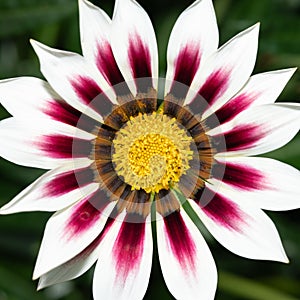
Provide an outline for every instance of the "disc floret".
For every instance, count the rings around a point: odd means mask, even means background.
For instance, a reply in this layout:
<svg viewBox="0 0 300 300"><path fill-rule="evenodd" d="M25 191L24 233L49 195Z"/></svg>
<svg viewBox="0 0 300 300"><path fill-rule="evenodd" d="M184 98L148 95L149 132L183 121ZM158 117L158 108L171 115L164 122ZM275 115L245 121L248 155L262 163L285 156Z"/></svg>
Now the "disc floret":
<svg viewBox="0 0 300 300"><path fill-rule="evenodd" d="M112 156L116 172L126 183L130 184L133 190L137 190L142 189L149 193L153 192L157 193L162 189L169 189L171 183L179 182L181 175L185 173L189 168L189 161L191 160L193 152L189 149L192 139L184 129L180 128L175 119L159 113L153 113L150 115L144 114L140 114L136 117L132 117L118 133L113 142L114 148L114 152Z"/></svg>

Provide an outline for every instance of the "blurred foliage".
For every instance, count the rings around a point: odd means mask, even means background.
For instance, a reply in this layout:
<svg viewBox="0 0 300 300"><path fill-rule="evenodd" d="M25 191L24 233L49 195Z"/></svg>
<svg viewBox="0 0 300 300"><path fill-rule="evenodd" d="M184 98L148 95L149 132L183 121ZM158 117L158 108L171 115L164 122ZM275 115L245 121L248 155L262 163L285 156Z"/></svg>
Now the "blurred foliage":
<svg viewBox="0 0 300 300"><path fill-rule="evenodd" d="M77 0L0 0L0 79L27 75L41 77L37 58L29 44L30 37L56 48L80 52ZM293 300L300 298L300 259L299 210L281 213L269 213L276 224L291 262L289 265L272 262L252 261L233 255L213 240L209 233L204 232L215 258L219 271L219 285L216 299ZM35 284L30 280L32 271L45 224L50 213L24 213L15 215L0 217L0 300L28 300L55 299L70 300L91 299L92 270L76 280L52 287L40 292L35 292ZM214 0L221 36L221 44L240 31L257 22L261 21L260 43L255 73L300 65L300 0L245 0L241 1L225 0ZM156 0L149 1L141 0L140 4L147 10L154 24L159 45L161 76L165 73L166 63L165 56L168 38L172 27L177 17L192 1ZM40 175L42 171L14 165L1 159L0 164L1 183L0 190L0 206L5 203ZM167 290L160 271L157 254L155 254L150 283L145 299L173 299ZM300 168L300 140L299 136L286 146L267 155ZM279 101L300 101L300 76L298 71L280 97ZM114 2L105 0L101 1L93 0L95 4L99 5L111 15ZM9 116L2 107L0 113L1 119Z"/></svg>

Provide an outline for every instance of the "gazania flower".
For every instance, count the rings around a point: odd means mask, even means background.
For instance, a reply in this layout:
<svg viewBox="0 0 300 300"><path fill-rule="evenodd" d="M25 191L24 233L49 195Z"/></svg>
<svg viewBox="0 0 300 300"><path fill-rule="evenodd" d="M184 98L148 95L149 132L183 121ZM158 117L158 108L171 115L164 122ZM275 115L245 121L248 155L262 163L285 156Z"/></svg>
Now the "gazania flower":
<svg viewBox="0 0 300 300"><path fill-rule="evenodd" d="M289 142L300 129L300 105L293 103L274 103L295 70L289 69L260 74L250 77L255 63L259 26L255 25L237 35L218 49L218 29L211 0L198 0L180 15L171 33L167 54L168 65L163 98L158 96L158 58L155 34L148 16L134 0L117 0L112 20L101 10L85 0L80 0L80 30L83 55L53 49L32 40L32 44L40 60L42 72L47 81L26 77L3 80L0 84L1 102L13 117L3 120L0 126L1 156L17 164L49 170L1 209L2 215L24 211L56 211L47 224L32 279L39 279L39 289L60 282L73 279L84 273L97 261L94 276L93 293L95 299L142 299L146 291L151 270L153 247L153 234L150 221L156 220L156 239L161 269L168 288L176 299L214 299L217 282L217 270L212 256L200 232L183 207L190 206L217 240L230 251L246 258L288 261L275 226L262 210L288 210L300 207L299 194L299 171L278 161L252 156L273 150Z"/></svg>

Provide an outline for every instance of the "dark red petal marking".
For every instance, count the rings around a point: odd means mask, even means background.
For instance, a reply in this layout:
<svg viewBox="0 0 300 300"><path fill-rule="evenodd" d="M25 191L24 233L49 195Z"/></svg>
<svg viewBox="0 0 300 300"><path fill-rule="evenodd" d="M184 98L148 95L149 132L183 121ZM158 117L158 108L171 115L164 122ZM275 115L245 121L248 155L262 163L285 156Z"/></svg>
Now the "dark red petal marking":
<svg viewBox="0 0 300 300"><path fill-rule="evenodd" d="M40 150L44 151L48 155L53 158L73 158L88 157L92 150L92 145L90 141L57 134L58 135L48 135L42 136L40 141L36 142L36 143Z"/></svg>
<svg viewBox="0 0 300 300"><path fill-rule="evenodd" d="M109 231L115 220L114 218L108 218L108 219L103 229L97 238L88 246L81 252L72 259L65 263L67 265L71 265L77 262L90 256L90 255L98 246Z"/></svg>
<svg viewBox="0 0 300 300"><path fill-rule="evenodd" d="M176 211L163 218L165 227L166 235L170 244L171 249L174 255L183 269L188 272L195 271L195 267L196 247L192 237L179 211Z"/></svg>
<svg viewBox="0 0 300 300"><path fill-rule="evenodd" d="M249 191L256 190L262 190L268 187L267 183L267 179L262 172L252 167L239 164L231 163L225 163L217 162L213 167L212 173L214 178L221 180L226 183L235 187Z"/></svg>
<svg viewBox="0 0 300 300"><path fill-rule="evenodd" d="M100 44L98 44L98 50L96 60L96 64L98 68L105 78L110 84L112 86L125 81L119 69L115 59L112 51L111 46L108 41L105 41Z"/></svg>
<svg viewBox="0 0 300 300"><path fill-rule="evenodd" d="M195 202L199 205L202 210L214 221L220 225L227 228L231 230L240 231L240 224L244 223L243 218L243 213L235 203L221 195L212 191L207 188L199 190L199 192L196 196Z"/></svg>
<svg viewBox="0 0 300 300"><path fill-rule="evenodd" d="M78 96L83 102L85 104L89 106L101 115L105 114L111 111L113 106L112 102L109 100L102 90L94 80L88 77L78 76L77 78L71 81L71 83L75 91Z"/></svg>
<svg viewBox="0 0 300 300"><path fill-rule="evenodd" d="M81 115L81 112L80 112L68 104L68 103L56 100L54 101L48 101L47 105L48 106L44 107L43 112L49 116L53 119L73 126L76 127L78 121Z"/></svg>
<svg viewBox="0 0 300 300"><path fill-rule="evenodd" d="M79 169L70 171L62 173L58 175L53 179L45 185L44 190L45 195L49 197L57 197L72 191L80 187L86 186L88 184L94 182L94 173L92 169L88 168Z"/></svg>
<svg viewBox="0 0 300 300"><path fill-rule="evenodd" d="M72 80L71 83L76 93L81 99L84 103L88 105L95 97L102 93L102 91L96 82L92 79L87 77L79 76L78 77Z"/></svg>
<svg viewBox="0 0 300 300"><path fill-rule="evenodd" d="M221 69L212 73L207 79L203 85L200 89L198 93L199 94L206 100L209 105L211 105L216 102L216 101L221 94L225 91L228 86L229 81L230 77L230 71L226 71L226 70Z"/></svg>
<svg viewBox="0 0 300 300"><path fill-rule="evenodd" d="M48 101L47 106L43 108L43 112L55 120L84 130L90 133L96 126L100 126L100 123L92 119L71 106L67 103L62 101L56 101Z"/></svg>
<svg viewBox="0 0 300 300"><path fill-rule="evenodd" d="M266 135L266 133L262 128L262 126L258 125L253 125L247 124L249 125L240 125L225 133L224 136L226 143L227 151L231 151L244 150L254 146L256 143Z"/></svg>
<svg viewBox="0 0 300 300"><path fill-rule="evenodd" d="M135 79L140 78L152 78L151 61L151 57L149 49L147 45L145 45L141 38L138 34L133 34L129 41L128 56L130 65L132 69L133 76ZM139 92L148 92L148 88L152 86L152 82L145 82L142 87L139 84L138 88Z"/></svg>
<svg viewBox="0 0 300 300"><path fill-rule="evenodd" d="M92 227L102 214L104 210L110 202L107 196L105 191L99 190L87 197L74 207L74 210L66 226L66 232L70 237L76 235L80 234L85 231Z"/></svg>
<svg viewBox="0 0 300 300"><path fill-rule="evenodd" d="M185 97L189 87L191 84L198 69L200 64L201 54L198 48L194 44L189 44L182 48L179 53L175 63L174 79L173 80L181 83L185 85L185 87L181 85L176 84L176 82L173 82L170 92L172 94L177 98L181 98Z"/></svg>
<svg viewBox="0 0 300 300"><path fill-rule="evenodd" d="M254 101L257 97L259 95L252 93L254 94L247 94L245 93L233 98L222 107L215 113L217 116L220 122L220 124L222 124L229 121L235 117L238 114L250 106Z"/></svg>
<svg viewBox="0 0 300 300"><path fill-rule="evenodd" d="M144 249L145 228L146 226L145 219L137 214L136 217L140 219L140 222L127 222L127 220L132 219L132 216L127 215L121 227L112 251L115 261L116 274L121 283L125 281L130 272L139 267Z"/></svg>
<svg viewBox="0 0 300 300"><path fill-rule="evenodd" d="M212 120L212 116L208 117L205 122L208 127L212 129L221 124L221 125L231 120L241 112L248 108L256 99L259 95L254 93L249 94L245 93L237 96L233 98L215 112L214 116L217 118L218 122L217 124Z"/></svg>

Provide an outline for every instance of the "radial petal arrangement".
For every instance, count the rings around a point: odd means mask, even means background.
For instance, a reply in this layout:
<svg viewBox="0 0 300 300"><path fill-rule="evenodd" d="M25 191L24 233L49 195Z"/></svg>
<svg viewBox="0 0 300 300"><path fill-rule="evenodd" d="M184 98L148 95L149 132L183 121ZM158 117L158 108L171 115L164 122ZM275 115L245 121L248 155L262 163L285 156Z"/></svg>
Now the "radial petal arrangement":
<svg viewBox="0 0 300 300"><path fill-rule="evenodd" d="M191 208L219 243L234 253L247 258L289 262L274 223L262 209L279 211L300 208L300 172L293 167L271 159L251 156L268 152L285 145L296 135L300 127L300 105L296 103L274 103L296 69L288 69L252 75L258 44L259 24L246 29L218 49L218 29L212 0L197 0L180 15L171 33L167 51L166 79L158 78L158 54L155 33L148 15L135 0L116 0L112 20L102 10L86 0L79 0L80 30L83 55L54 49L35 41L30 41L40 61L41 71L47 81L29 77L14 78L0 81L1 103L13 117L0 121L1 157L20 165L49 170L0 209L1 214L31 211L55 211L47 223L32 279L39 279L38 289L79 277L96 263L93 284L94 299L142 300L146 292L151 272L153 248L157 248L163 276L170 292L177 299L214 299L217 283L217 269L212 255L201 233L188 213ZM160 83L164 83L164 91L158 90Z"/></svg>

